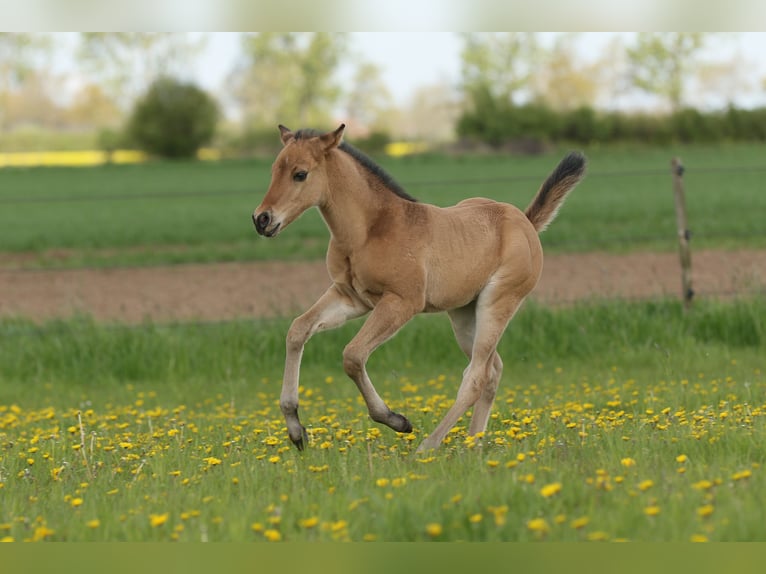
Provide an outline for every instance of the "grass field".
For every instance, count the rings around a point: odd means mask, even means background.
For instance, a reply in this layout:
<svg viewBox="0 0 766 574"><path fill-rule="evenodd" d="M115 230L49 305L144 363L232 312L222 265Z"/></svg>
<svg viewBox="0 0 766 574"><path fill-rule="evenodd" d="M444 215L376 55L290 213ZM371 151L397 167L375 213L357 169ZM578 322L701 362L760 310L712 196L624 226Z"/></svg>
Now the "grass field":
<svg viewBox="0 0 766 574"><path fill-rule="evenodd" d="M464 416L441 450L420 455L413 451L451 406L465 363L444 316L419 317L370 358L369 373L387 403L414 422L412 434L399 435L370 421L358 392L342 371L341 350L359 327L359 321L311 339L303 358L300 414L310 433L310 448L299 454L288 441L278 404L288 320L139 325L101 324L84 317L38 324L23 318L0 320L0 540L5 541L683 541L766 541L766 302L761 299L699 300L688 314L675 301L594 301L560 309L526 304L499 345L506 368L487 434L468 438ZM0 169L0 264L41 267L267 259L315 259L323 256L328 235L317 213L309 212L276 242L256 238L249 217L268 186L269 161L171 163L79 169ZM587 150L591 172L542 239L548 251L677 249L669 160L679 154L686 165L687 202L694 247L764 248L763 148L737 145L712 148ZM472 194L494 197L525 206L564 151L537 157L417 157L384 161L385 166L414 196L445 206Z"/></svg>
<svg viewBox="0 0 766 574"><path fill-rule="evenodd" d="M328 234L316 210L309 212L275 243L255 237L250 217L268 187L270 160L160 164L88 168L0 169L0 251L26 254L20 260L26 266L70 266L171 263L175 262L268 259L314 259L324 256ZM542 237L548 251L586 251L675 250L676 236L669 163L672 156L679 155L686 166L687 203L694 247L766 247L762 217L766 204L761 184L766 167L762 146L735 145L714 147L588 149L589 175L568 201L558 220ZM489 196L525 207L541 182L563 155L563 150L535 157L509 157L495 156L450 158L429 156L380 161L416 198L447 206L469 196Z"/></svg>
<svg viewBox="0 0 766 574"><path fill-rule="evenodd" d="M461 420L441 451L418 456L413 449L435 425L453 399L464 363L443 317L421 317L372 357L369 374L391 407L408 415L416 428L411 435L398 435L370 421L356 390L341 371L340 353L357 324L315 337L305 351L300 410L311 437L310 449L300 454L290 445L278 407L285 321L127 327L95 324L86 318L38 325L19 320L0 323L0 540L247 541L480 540L484 541L709 540L764 540L766 405L766 306L762 300L723 303L702 302L687 316L676 302L598 303L555 310L530 305L521 311L500 346L507 367L487 434L476 441L466 436L467 419Z"/></svg>

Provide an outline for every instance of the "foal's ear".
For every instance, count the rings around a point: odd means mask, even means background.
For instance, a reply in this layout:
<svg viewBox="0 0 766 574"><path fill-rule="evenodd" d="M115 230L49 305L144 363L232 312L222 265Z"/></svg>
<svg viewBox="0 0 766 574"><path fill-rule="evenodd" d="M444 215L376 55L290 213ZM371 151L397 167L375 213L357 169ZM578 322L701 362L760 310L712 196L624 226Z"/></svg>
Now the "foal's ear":
<svg viewBox="0 0 766 574"><path fill-rule="evenodd" d="M341 124L339 128L332 132L329 132L320 136L320 141L324 144L325 151L329 151L331 149L340 145L345 128L345 124Z"/></svg>
<svg viewBox="0 0 766 574"><path fill-rule="evenodd" d="M281 124L278 126L281 136L282 145L286 145L290 140L294 138L293 132L288 128Z"/></svg>

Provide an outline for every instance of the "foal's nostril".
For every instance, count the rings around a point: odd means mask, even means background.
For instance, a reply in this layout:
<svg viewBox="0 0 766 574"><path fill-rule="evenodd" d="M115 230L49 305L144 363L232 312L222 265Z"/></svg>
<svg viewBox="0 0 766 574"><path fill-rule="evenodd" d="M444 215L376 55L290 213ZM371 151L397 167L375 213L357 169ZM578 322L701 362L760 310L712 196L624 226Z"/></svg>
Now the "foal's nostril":
<svg viewBox="0 0 766 574"><path fill-rule="evenodd" d="M259 233L263 233L268 226L270 224L271 220L269 212L263 212L256 216L254 213L253 219L256 229Z"/></svg>

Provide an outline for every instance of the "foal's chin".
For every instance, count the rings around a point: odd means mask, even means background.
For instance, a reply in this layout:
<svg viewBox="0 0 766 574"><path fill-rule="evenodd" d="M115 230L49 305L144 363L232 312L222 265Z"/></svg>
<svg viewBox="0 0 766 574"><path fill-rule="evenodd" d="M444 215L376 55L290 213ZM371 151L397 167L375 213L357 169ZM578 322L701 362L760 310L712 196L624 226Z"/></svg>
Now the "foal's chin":
<svg viewBox="0 0 766 574"><path fill-rule="evenodd" d="M265 230L263 233L264 236L268 238L273 238L275 237L282 231L283 227L281 223L278 223L269 230Z"/></svg>

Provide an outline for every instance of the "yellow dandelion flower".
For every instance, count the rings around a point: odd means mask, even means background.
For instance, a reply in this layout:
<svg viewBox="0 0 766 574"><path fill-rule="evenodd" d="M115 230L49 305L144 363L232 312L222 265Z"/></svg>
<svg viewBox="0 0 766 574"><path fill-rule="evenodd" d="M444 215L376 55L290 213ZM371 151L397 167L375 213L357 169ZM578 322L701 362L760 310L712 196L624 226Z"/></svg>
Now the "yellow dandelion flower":
<svg viewBox="0 0 766 574"><path fill-rule="evenodd" d="M363 541L368 542L373 542L377 540L377 535L370 533L368 533L363 536Z"/></svg>
<svg viewBox="0 0 766 574"><path fill-rule="evenodd" d="M1 538L0 539L0 543L10 543L15 542L15 541L14 537L10 536L5 536Z"/></svg>
<svg viewBox="0 0 766 574"><path fill-rule="evenodd" d="M268 461L273 464L274 464L278 463L281 459L278 455L274 455L270 457L269 457Z"/></svg>
<svg viewBox="0 0 766 574"><path fill-rule="evenodd" d="M169 517L169 513L165 513L161 514L149 514L149 520L151 527L157 527L161 526L166 523Z"/></svg>
<svg viewBox="0 0 766 574"><path fill-rule="evenodd" d="M100 527L100 520L98 519L94 519L87 522L86 523L86 527L87 527L91 529L95 529Z"/></svg>
<svg viewBox="0 0 766 574"><path fill-rule="evenodd" d="M330 526L330 530L333 532L338 532L344 530L348 527L348 522L344 520L340 520L338 521L332 522Z"/></svg>
<svg viewBox="0 0 766 574"><path fill-rule="evenodd" d="M389 485L390 481L388 478L380 478L376 480L376 486L383 488Z"/></svg>
<svg viewBox="0 0 766 574"><path fill-rule="evenodd" d="M692 484L693 488L697 490L707 490L711 488L714 484L713 482L709 480L704 479Z"/></svg>
<svg viewBox="0 0 766 574"><path fill-rule="evenodd" d="M659 514L660 514L660 507L656 505L652 505L644 508L644 513L648 516L655 516Z"/></svg>
<svg viewBox="0 0 766 574"><path fill-rule="evenodd" d="M495 468L499 465L499 461L497 460L487 460L486 462L487 466L491 468Z"/></svg>
<svg viewBox="0 0 766 574"><path fill-rule="evenodd" d="M677 456L675 460L677 462L682 464L687 462L689 460L688 459L687 455L683 454L681 454Z"/></svg>
<svg viewBox="0 0 766 574"><path fill-rule="evenodd" d="M469 520L472 524L476 524L482 521L483 519L483 515L479 513L476 513L469 516Z"/></svg>
<svg viewBox="0 0 766 574"><path fill-rule="evenodd" d="M584 516L573 520L570 524L571 528L578 530L584 528L588 524L590 520L588 516Z"/></svg>
<svg viewBox="0 0 766 574"><path fill-rule="evenodd" d="M539 534L545 534L549 532L550 528L546 520L542 518L538 518L527 521L527 527L529 530Z"/></svg>
<svg viewBox="0 0 766 574"><path fill-rule="evenodd" d="M259 533L264 531L264 526L261 522L256 522L251 525L251 529L256 532L260 532Z"/></svg>
<svg viewBox="0 0 766 574"><path fill-rule="evenodd" d="M636 461L632 458L628 457L621 459L621 464L622 466L627 468L632 467L636 465Z"/></svg>
<svg viewBox="0 0 766 574"><path fill-rule="evenodd" d="M693 534L690 538L690 542L697 543L704 543L709 541L707 536L706 536L702 534Z"/></svg>
<svg viewBox="0 0 766 574"><path fill-rule="evenodd" d="M601 531L595 531L587 534L587 540L592 541L606 541L610 538L607 532Z"/></svg>
<svg viewBox="0 0 766 574"><path fill-rule="evenodd" d="M32 541L40 541L50 537L55 533L55 531L46 527L45 525L41 525L36 528L32 537Z"/></svg>
<svg viewBox="0 0 766 574"><path fill-rule="evenodd" d="M70 505L74 508L81 506L83 503L83 499L78 497L79 498L72 498L70 501Z"/></svg>
<svg viewBox="0 0 766 574"><path fill-rule="evenodd" d="M315 516L311 516L313 517L306 518L299 520L299 526L306 529L310 529L316 527L319 523L319 518Z"/></svg>
<svg viewBox="0 0 766 574"><path fill-rule="evenodd" d="M644 491L648 490L654 486L654 483L650 478L639 483L638 486L639 490Z"/></svg>
<svg viewBox="0 0 766 574"><path fill-rule="evenodd" d="M552 497L560 492L562 488L562 484L558 482L554 483L548 484L541 488L540 493L543 497L548 498Z"/></svg>
<svg viewBox="0 0 766 574"><path fill-rule="evenodd" d="M282 535L278 530L274 529L268 529L263 532L263 534L267 541L272 542L278 542L282 540Z"/></svg>
<svg viewBox="0 0 766 574"><path fill-rule="evenodd" d="M425 531L428 536L435 538L441 535L443 531L442 525L438 523L428 523L425 528Z"/></svg>
<svg viewBox="0 0 766 574"><path fill-rule="evenodd" d="M212 457L207 457L203 459L204 462L210 466L214 466L221 465L222 461L221 459L211 456Z"/></svg>
<svg viewBox="0 0 766 574"><path fill-rule="evenodd" d="M732 475L732 480L737 481L749 478L752 476L752 472L749 470L742 470L744 471L737 472Z"/></svg>
<svg viewBox="0 0 766 574"><path fill-rule="evenodd" d="M714 509L713 505L709 504L707 504L702 506L697 509L697 515L704 518L709 516L713 513Z"/></svg>

